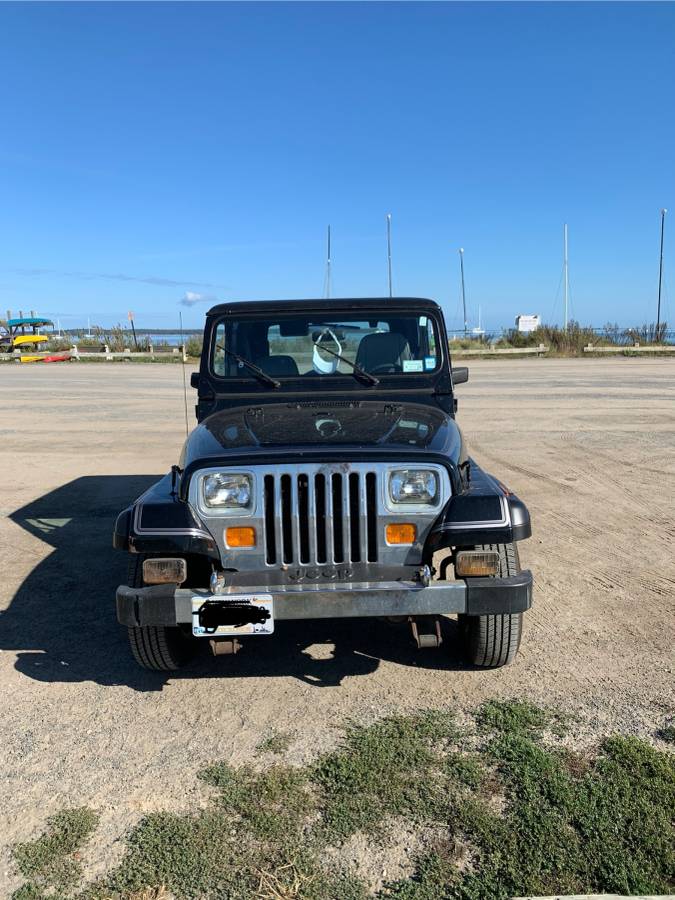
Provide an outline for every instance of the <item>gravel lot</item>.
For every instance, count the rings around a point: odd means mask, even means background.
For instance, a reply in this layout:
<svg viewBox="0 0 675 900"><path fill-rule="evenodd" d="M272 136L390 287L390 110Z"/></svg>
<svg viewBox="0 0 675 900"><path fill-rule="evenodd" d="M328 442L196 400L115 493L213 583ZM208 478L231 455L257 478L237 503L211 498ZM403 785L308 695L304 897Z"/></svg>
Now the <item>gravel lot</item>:
<svg viewBox="0 0 675 900"><path fill-rule="evenodd" d="M75 364L58 366L0 366L0 461L3 478L0 506L0 722L2 841L7 845L36 836L50 814L68 805L91 805L103 816L94 847L87 851L89 871L98 872L121 852L120 833L148 810L202 806L207 794L194 775L203 764L220 758L235 763L251 759L260 740L276 729L293 731L290 758L301 762L334 743L345 719L434 705L470 708L487 697L521 697L562 707L579 714L578 741L583 745L613 727L650 737L675 707L673 636L675 632L675 362L667 359L471 361L471 383L459 388L459 418L474 456L525 499L533 515L534 537L522 545L521 560L535 575L535 608L528 614L521 655L512 667L494 672L465 671L451 652L412 650L406 629L379 623L283 623L261 651L230 658L201 658L188 673L167 677L136 668L114 615L114 588L124 579L126 560L110 548L113 516L176 460L184 436L181 373L174 365ZM18 883L4 849L0 871L0 896L7 896Z"/></svg>

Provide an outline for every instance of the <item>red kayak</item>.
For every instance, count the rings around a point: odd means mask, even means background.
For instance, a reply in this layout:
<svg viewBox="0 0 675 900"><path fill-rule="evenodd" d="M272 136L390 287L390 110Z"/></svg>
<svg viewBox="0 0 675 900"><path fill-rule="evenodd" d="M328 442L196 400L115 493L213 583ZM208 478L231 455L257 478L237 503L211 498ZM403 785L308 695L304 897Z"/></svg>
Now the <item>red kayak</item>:
<svg viewBox="0 0 675 900"><path fill-rule="evenodd" d="M45 362L54 362L69 361L71 358L71 352L66 352L68 353L57 354L44 357L43 360Z"/></svg>

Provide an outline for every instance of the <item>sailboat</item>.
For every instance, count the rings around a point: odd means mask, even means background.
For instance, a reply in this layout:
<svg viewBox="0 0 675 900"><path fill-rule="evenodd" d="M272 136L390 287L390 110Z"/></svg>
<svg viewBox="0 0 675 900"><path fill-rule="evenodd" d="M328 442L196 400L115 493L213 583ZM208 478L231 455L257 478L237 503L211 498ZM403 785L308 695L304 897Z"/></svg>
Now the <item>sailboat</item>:
<svg viewBox="0 0 675 900"><path fill-rule="evenodd" d="M472 328L471 333L473 335L479 337L485 334L485 329L481 325L481 308L479 305L478 314L478 326Z"/></svg>

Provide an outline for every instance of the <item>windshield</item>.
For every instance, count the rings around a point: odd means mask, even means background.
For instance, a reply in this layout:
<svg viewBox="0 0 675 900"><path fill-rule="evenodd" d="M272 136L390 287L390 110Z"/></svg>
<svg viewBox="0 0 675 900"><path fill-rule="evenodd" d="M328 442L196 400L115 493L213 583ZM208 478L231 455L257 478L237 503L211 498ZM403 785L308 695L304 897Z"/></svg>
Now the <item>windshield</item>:
<svg viewBox="0 0 675 900"><path fill-rule="evenodd" d="M350 376L362 379L364 374L377 377L370 379L374 384L381 376L432 373L441 363L438 347L437 330L432 317L395 312L372 313L373 318L332 316L328 310L325 314L299 315L270 315L266 317L228 317L217 324L215 338L211 351L211 366L215 376L256 379L251 364L273 379L308 377L330 378Z"/></svg>

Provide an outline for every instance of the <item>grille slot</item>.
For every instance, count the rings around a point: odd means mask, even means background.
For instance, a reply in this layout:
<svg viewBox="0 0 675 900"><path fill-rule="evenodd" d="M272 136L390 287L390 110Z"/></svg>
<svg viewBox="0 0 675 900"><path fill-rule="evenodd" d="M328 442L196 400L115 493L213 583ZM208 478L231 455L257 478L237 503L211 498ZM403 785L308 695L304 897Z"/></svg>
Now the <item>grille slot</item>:
<svg viewBox="0 0 675 900"><path fill-rule="evenodd" d="M291 476L286 474L281 476L280 480L281 514L283 557L283 562L288 563L293 562L293 541L292 532L293 522L291 488L292 481Z"/></svg>
<svg viewBox="0 0 675 900"><path fill-rule="evenodd" d="M273 564L276 560L275 514L274 477L270 475L264 476L264 497L265 531L266 563Z"/></svg>
<svg viewBox="0 0 675 900"><path fill-rule="evenodd" d="M261 479L264 496L265 557L268 565L283 563L296 565L337 564L377 560L377 473L368 471L334 472L327 473L314 471L268 473Z"/></svg>
<svg viewBox="0 0 675 900"><path fill-rule="evenodd" d="M361 550L359 541L360 533L359 485L360 479L358 473L350 473L349 478L349 517L350 545L351 561L356 562L361 562Z"/></svg>
<svg viewBox="0 0 675 900"><path fill-rule="evenodd" d="M377 560L377 524L376 520L377 512L377 497L376 476L373 472L366 475L366 497L367 519L366 527L367 529L367 560L370 562Z"/></svg>

